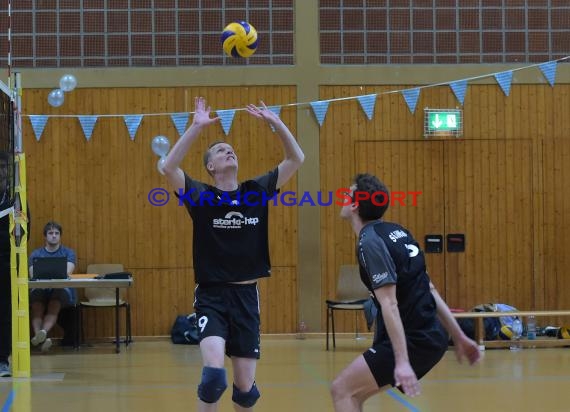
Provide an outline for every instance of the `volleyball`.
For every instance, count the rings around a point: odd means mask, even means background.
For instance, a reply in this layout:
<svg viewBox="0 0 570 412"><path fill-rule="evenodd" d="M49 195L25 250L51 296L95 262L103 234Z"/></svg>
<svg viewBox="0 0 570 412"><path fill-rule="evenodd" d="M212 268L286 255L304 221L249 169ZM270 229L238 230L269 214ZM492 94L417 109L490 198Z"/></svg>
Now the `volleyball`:
<svg viewBox="0 0 570 412"><path fill-rule="evenodd" d="M500 330L498 336L503 340L510 340L512 339L514 334L512 329L510 326L504 325L503 325Z"/></svg>
<svg viewBox="0 0 570 412"><path fill-rule="evenodd" d="M258 45L256 29L250 24L244 21L237 22L232 22L225 27L221 36L221 40L224 52L231 57L238 57L247 58L254 54Z"/></svg>

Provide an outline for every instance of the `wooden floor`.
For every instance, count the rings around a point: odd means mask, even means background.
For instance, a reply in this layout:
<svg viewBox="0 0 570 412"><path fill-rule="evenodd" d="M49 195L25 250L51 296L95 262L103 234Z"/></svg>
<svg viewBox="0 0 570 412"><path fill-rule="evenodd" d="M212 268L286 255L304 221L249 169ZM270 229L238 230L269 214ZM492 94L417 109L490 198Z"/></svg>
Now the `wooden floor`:
<svg viewBox="0 0 570 412"><path fill-rule="evenodd" d="M82 412L97 411L155 411L170 412L195 410L196 389L201 371L201 360L198 347L174 345L167 341L155 342L136 342L128 349L116 355L111 344L102 344L77 351L56 348L48 355L32 354L32 379L0 378L0 401L3 406L2 411ZM570 411L570 348L553 349L528 349L515 353L505 350L488 350L482 363L474 367L457 364L453 352L448 352L440 364L422 380L422 396L410 399L394 390L372 397L365 405L364 411ZM337 351L324 351L324 337L302 340L288 338L262 337L262 358L258 366L257 380L262 396L255 411L285 412L298 411L320 412L333 410L328 391L330 381L338 372L371 343L370 337L359 341L347 336L337 340ZM230 389L223 396L220 411L233 411Z"/></svg>

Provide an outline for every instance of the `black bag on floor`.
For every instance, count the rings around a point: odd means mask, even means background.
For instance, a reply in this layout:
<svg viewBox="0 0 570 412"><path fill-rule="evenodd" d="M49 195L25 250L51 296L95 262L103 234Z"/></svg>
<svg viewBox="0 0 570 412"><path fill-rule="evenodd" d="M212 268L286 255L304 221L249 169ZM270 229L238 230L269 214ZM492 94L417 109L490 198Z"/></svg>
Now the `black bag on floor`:
<svg viewBox="0 0 570 412"><path fill-rule="evenodd" d="M181 315L177 316L175 321L172 327L171 334L171 339L174 344L199 344L198 330L197 323L196 315L197 314L193 313L189 315Z"/></svg>
<svg viewBox="0 0 570 412"><path fill-rule="evenodd" d="M73 307L64 307L59 313L57 323L63 330L64 334L61 342L61 346L74 346L79 342L76 342L77 333L76 314L77 308Z"/></svg>

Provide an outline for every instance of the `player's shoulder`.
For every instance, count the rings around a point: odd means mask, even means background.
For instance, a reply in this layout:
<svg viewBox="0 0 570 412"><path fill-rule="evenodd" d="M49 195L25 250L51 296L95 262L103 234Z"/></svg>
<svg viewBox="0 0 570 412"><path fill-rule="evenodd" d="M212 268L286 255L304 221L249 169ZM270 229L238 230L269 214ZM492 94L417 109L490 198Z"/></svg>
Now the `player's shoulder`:
<svg viewBox="0 0 570 412"><path fill-rule="evenodd" d="M413 237L409 230L403 226L397 223L381 220L378 221L366 226L361 233L361 239L364 237L370 237L374 234L377 235L373 237L380 238L386 242L398 242L401 240L406 241L410 241Z"/></svg>

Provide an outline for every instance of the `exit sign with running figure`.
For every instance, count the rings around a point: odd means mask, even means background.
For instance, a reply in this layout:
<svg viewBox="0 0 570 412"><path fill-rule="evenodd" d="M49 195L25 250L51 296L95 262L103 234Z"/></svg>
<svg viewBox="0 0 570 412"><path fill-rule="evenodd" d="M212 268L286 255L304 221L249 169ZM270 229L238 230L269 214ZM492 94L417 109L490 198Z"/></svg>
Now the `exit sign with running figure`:
<svg viewBox="0 0 570 412"><path fill-rule="evenodd" d="M462 109L432 109L426 108L424 111L424 137L435 136L444 136L449 135L457 137L462 135L463 129Z"/></svg>

